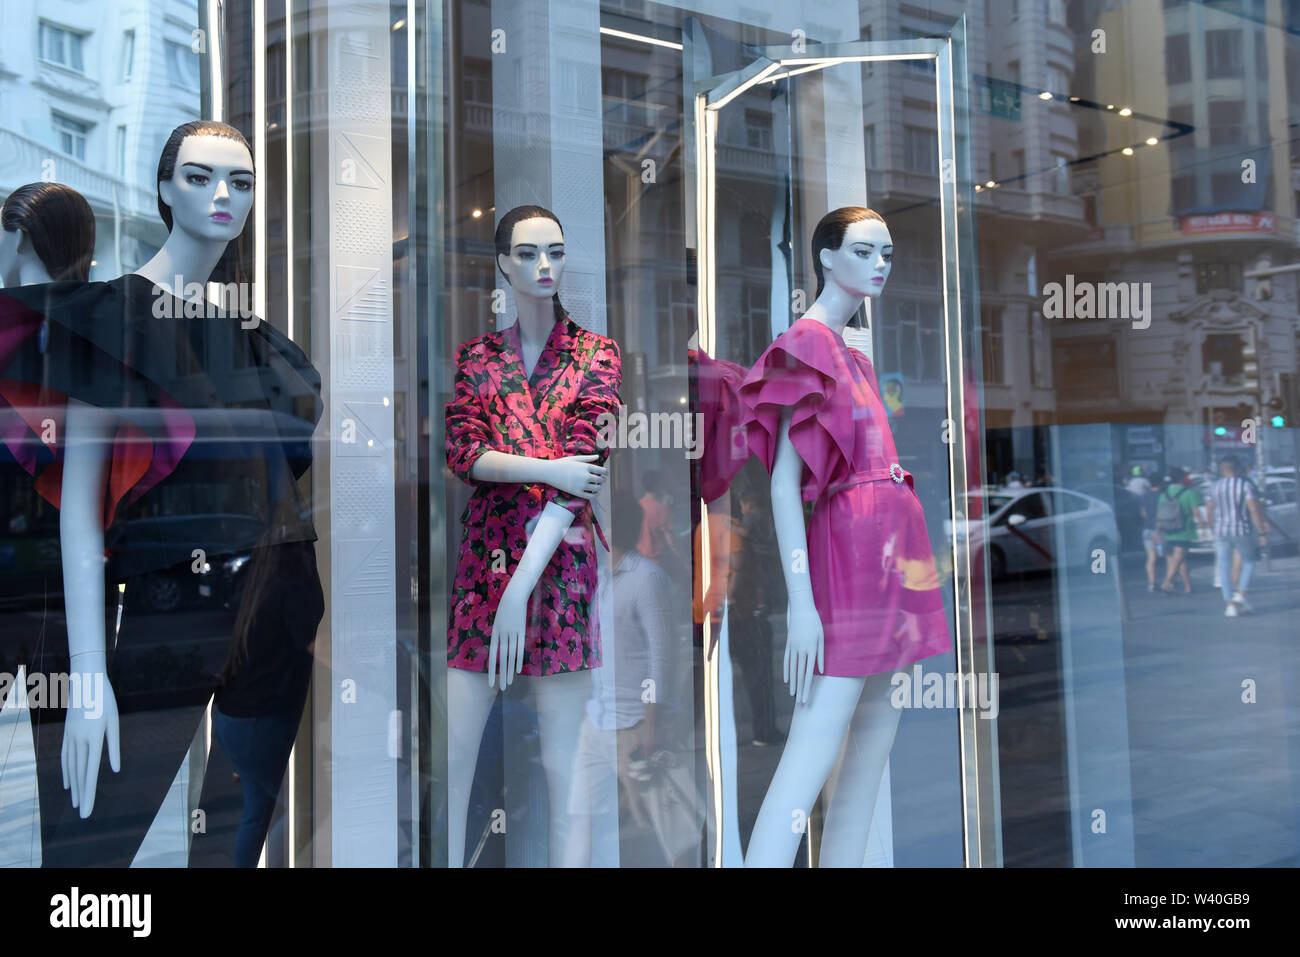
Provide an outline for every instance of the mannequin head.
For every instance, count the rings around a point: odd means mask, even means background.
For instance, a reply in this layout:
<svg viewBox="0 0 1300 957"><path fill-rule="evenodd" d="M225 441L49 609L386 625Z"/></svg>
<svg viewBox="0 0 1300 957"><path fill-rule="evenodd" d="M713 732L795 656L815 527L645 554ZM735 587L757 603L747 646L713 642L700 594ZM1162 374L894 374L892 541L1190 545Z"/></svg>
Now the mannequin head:
<svg viewBox="0 0 1300 957"><path fill-rule="evenodd" d="M251 147L239 130L227 124L214 121L194 121L175 127L161 152L157 173L157 203L159 212L170 234L181 233L197 242L228 244L211 278L215 281L233 280L236 262L241 258L238 241L242 238L252 208L255 186Z"/></svg>
<svg viewBox="0 0 1300 957"><path fill-rule="evenodd" d="M873 210L863 207L842 207L826 214L815 228L812 239L812 254L817 283L817 296L822 294L828 274L832 281L858 298L880 296L890 271L893 249L892 238L882 216Z"/></svg>
<svg viewBox="0 0 1300 957"><path fill-rule="evenodd" d="M53 280L88 280L95 240L95 220L90 205L80 193L62 184L41 182L22 186L8 196L0 213L0 278L6 287L20 286L23 274L43 273Z"/></svg>
<svg viewBox="0 0 1300 957"><path fill-rule="evenodd" d="M563 230L556 215L539 205L518 206L505 214L498 225L495 235L496 263L516 296L552 300L556 322L568 316L558 297L558 286L564 270L565 259Z"/></svg>

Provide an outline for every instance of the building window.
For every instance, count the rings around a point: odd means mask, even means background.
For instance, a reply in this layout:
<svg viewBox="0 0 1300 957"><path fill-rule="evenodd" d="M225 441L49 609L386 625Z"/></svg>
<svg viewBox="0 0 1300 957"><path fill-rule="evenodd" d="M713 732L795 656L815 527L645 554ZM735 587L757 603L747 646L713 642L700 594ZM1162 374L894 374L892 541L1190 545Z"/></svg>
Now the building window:
<svg viewBox="0 0 1300 957"><path fill-rule="evenodd" d="M127 168L127 128L124 124L116 127L116 149L117 175L125 180Z"/></svg>
<svg viewBox="0 0 1300 957"><path fill-rule="evenodd" d="M122 79L123 82L128 82L132 79L134 59L135 39L135 30L124 31L123 40L122 67L123 68Z"/></svg>
<svg viewBox="0 0 1300 957"><path fill-rule="evenodd" d="M461 65L461 88L463 100L466 104L491 105L491 67L489 61L475 58L465 58Z"/></svg>
<svg viewBox="0 0 1300 957"><path fill-rule="evenodd" d="M1188 82L1191 78L1190 47L1189 35L1185 33L1166 37L1165 52L1166 79L1169 84Z"/></svg>
<svg viewBox="0 0 1300 957"><path fill-rule="evenodd" d="M1255 63L1257 79L1263 82L1268 82L1267 40L1265 32L1261 29L1255 33Z"/></svg>
<svg viewBox="0 0 1300 957"><path fill-rule="evenodd" d="M864 151L866 164L869 169L875 168L876 164L875 155L875 135L874 126L866 126L864 129Z"/></svg>
<svg viewBox="0 0 1300 957"><path fill-rule="evenodd" d="M982 344L983 362L983 375L986 382L1000 384L1005 383L1005 348L1001 307L986 307L982 310L983 330Z"/></svg>
<svg viewBox="0 0 1300 957"><path fill-rule="evenodd" d="M1230 145L1245 145L1245 103L1239 100L1221 100L1209 102L1209 140L1211 146Z"/></svg>
<svg viewBox="0 0 1300 957"><path fill-rule="evenodd" d="M86 160L86 142L90 128L90 124L67 117L57 113L52 113L52 124L57 140L58 148L63 152L80 160Z"/></svg>
<svg viewBox="0 0 1300 957"><path fill-rule="evenodd" d="M1244 343L1241 336L1234 334L1212 334L1206 336L1202 345L1203 373L1209 376L1213 381L1228 384L1236 384L1242 380Z"/></svg>
<svg viewBox="0 0 1300 957"><path fill-rule="evenodd" d="M1212 172L1210 178L1212 207L1219 209L1237 207L1248 205L1242 195L1250 188L1241 184L1240 173L1236 171L1228 172Z"/></svg>
<svg viewBox="0 0 1300 957"><path fill-rule="evenodd" d="M942 376L942 337L939 326L940 314L930 303L902 300L896 302L892 322L887 319L876 323L876 330L879 335L880 360L877 365L881 370L901 374L905 381L940 381Z"/></svg>
<svg viewBox="0 0 1300 957"><path fill-rule="evenodd" d="M39 56L44 60L78 72L84 72L84 64L82 46L84 38L82 34L41 21L39 25Z"/></svg>
<svg viewBox="0 0 1300 957"><path fill-rule="evenodd" d="M936 135L934 131L923 127L904 127L904 167L912 171L938 175L938 165Z"/></svg>
<svg viewBox="0 0 1300 957"><path fill-rule="evenodd" d="M1229 30L1207 30L1205 36L1206 64L1206 73L1208 78L1239 78L1243 76L1242 52L1242 32L1238 28Z"/></svg>
<svg viewBox="0 0 1300 957"><path fill-rule="evenodd" d="M1169 118L1172 122L1177 123L1184 127L1193 127L1188 132L1168 141L1169 148L1175 150L1190 149L1194 144L1194 112L1191 104L1178 104L1169 107Z"/></svg>
<svg viewBox="0 0 1300 957"><path fill-rule="evenodd" d="M1171 195L1173 212L1178 215L1197 206L1197 178L1195 172L1186 172L1175 175L1171 180Z"/></svg>
<svg viewBox="0 0 1300 957"><path fill-rule="evenodd" d="M768 329L770 321L770 297L766 286L753 283L744 283L744 311L751 328Z"/></svg>
<svg viewBox="0 0 1300 957"><path fill-rule="evenodd" d="M170 81L175 85L197 90L200 84L200 70L198 56L186 45L166 40L166 59Z"/></svg>
<svg viewBox="0 0 1300 957"><path fill-rule="evenodd" d="M937 237L931 233L904 236L896 233L896 241L909 252L906 256L894 259L894 266L890 280L901 285L916 286L927 289L934 289L941 281L941 265L939 255Z"/></svg>
<svg viewBox="0 0 1300 957"><path fill-rule="evenodd" d="M739 244L741 254L747 265L756 266L769 270L773 254L771 246L770 226L768 220L762 215L755 212L748 212L741 219L741 232Z"/></svg>
<svg viewBox="0 0 1300 957"><path fill-rule="evenodd" d="M1225 289L1238 292L1242 291L1242 284L1241 265L1237 263L1197 263L1196 268L1196 282L1198 294L1205 294L1214 289Z"/></svg>
<svg viewBox="0 0 1300 957"><path fill-rule="evenodd" d="M1118 361L1117 342L1109 339L1065 339L1053 342L1052 384L1059 403L1094 402L1118 397Z"/></svg>
<svg viewBox="0 0 1300 957"><path fill-rule="evenodd" d="M1026 158L1024 149L1012 150L1012 174L1017 180L1017 188L1025 189L1026 185L1024 181L1026 173Z"/></svg>
<svg viewBox="0 0 1300 957"><path fill-rule="evenodd" d="M1048 386L1045 376L1045 370L1041 354L1041 349L1046 340L1043 327L1044 319L1039 311L1033 311L1029 318L1029 349L1030 381L1033 386Z"/></svg>
<svg viewBox="0 0 1300 957"><path fill-rule="evenodd" d="M1047 90L1061 95L1068 93L1070 85L1070 76L1066 71L1058 67L1053 66L1049 66L1046 71L1047 77Z"/></svg>
<svg viewBox="0 0 1300 957"><path fill-rule="evenodd" d="M772 121L772 114L764 110L746 109L744 115L746 145L752 149L770 152L773 146Z"/></svg>
<svg viewBox="0 0 1300 957"><path fill-rule="evenodd" d="M646 107L647 89L647 77L643 74L610 68L602 71L605 116L607 120L641 126L649 125Z"/></svg>
<svg viewBox="0 0 1300 957"><path fill-rule="evenodd" d="M1087 194L1082 197L1084 209L1084 218L1086 223L1094 229L1098 227L1099 223L1097 202L1098 198L1096 194Z"/></svg>
<svg viewBox="0 0 1300 957"><path fill-rule="evenodd" d="M1069 168L1069 161L1066 156L1059 154L1053 154L1053 161L1055 165L1055 169L1052 180L1054 192L1068 195L1070 191Z"/></svg>

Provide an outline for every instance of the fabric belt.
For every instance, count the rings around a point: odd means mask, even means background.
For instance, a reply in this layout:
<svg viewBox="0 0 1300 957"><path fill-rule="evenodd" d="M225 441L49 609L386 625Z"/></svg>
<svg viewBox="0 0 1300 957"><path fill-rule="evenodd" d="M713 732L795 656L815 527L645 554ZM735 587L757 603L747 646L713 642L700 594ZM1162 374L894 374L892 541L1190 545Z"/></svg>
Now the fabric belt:
<svg viewBox="0 0 1300 957"><path fill-rule="evenodd" d="M829 487L827 491L828 496L858 485L884 481L889 481L901 485L906 483L909 488L914 488L913 476L895 462L888 466L854 473L844 480Z"/></svg>

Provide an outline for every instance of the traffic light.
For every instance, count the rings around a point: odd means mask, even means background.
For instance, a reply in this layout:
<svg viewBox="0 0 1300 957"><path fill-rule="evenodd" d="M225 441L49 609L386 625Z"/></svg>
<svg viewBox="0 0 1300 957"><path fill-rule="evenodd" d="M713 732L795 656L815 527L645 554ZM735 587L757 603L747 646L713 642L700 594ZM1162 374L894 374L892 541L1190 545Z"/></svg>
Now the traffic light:
<svg viewBox="0 0 1300 957"><path fill-rule="evenodd" d="M1267 406L1270 413L1270 424L1275 428L1285 428L1292 417L1297 403L1296 386L1296 376L1292 373L1277 373L1274 388Z"/></svg>

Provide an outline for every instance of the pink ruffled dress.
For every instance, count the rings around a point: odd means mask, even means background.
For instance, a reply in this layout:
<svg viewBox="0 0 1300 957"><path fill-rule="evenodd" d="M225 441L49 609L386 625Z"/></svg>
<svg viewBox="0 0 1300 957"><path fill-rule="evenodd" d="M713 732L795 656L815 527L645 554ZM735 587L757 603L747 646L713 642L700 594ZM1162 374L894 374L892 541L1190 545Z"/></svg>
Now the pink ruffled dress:
<svg viewBox="0 0 1300 957"><path fill-rule="evenodd" d="M952 645L922 508L914 490L912 475L901 468L871 362L823 323L803 316L773 342L745 378L740 390L750 448L771 472L782 410L791 409L790 440L804 462L801 499L815 503L807 526L808 564L815 604L824 627L825 674L846 677L892 672L923 658L948 651Z"/></svg>

